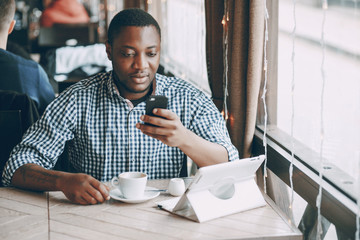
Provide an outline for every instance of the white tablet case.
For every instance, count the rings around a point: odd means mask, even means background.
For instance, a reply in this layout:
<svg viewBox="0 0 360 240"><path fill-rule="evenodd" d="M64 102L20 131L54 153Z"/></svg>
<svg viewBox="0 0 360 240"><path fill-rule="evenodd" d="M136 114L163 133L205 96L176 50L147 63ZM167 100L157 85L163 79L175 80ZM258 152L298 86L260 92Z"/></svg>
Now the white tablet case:
<svg viewBox="0 0 360 240"><path fill-rule="evenodd" d="M199 222L203 222L220 217L239 212L267 205L255 181L255 173L265 159L264 155L256 157L244 159L234 161L200 168L197 172L192 183L183 195L178 200L172 199L163 201L158 203L158 207L177 215Z"/></svg>

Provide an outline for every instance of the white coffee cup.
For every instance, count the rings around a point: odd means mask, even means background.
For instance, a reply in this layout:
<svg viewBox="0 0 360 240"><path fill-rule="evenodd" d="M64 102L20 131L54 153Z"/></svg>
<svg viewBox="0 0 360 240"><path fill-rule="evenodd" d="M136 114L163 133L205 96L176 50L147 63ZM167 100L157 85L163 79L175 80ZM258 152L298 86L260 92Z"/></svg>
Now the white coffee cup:
<svg viewBox="0 0 360 240"><path fill-rule="evenodd" d="M171 195L176 196L181 196L185 191L185 184L183 179L181 178L172 178L169 183L168 187L168 191Z"/></svg>
<svg viewBox="0 0 360 240"><path fill-rule="evenodd" d="M119 188L119 189L122 193L123 197L127 199L140 199L144 197L145 188L146 188L147 179L147 175L146 173L138 172L125 172L120 174L116 177L112 178L111 182L112 186Z"/></svg>

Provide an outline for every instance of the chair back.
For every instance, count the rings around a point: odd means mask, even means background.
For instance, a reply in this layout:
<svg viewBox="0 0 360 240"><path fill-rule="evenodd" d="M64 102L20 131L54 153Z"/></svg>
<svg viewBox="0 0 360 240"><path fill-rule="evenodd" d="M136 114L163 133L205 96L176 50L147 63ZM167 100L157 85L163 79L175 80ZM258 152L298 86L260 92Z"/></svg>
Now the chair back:
<svg viewBox="0 0 360 240"><path fill-rule="evenodd" d="M40 47L50 47L54 48L63 47L67 45L67 40L71 39L75 39L76 41L75 45L85 45L97 43L98 41L97 27L98 27L97 23L89 23L85 24L55 24L51 27L44 27L40 28L39 38L38 39L38 43Z"/></svg>
<svg viewBox="0 0 360 240"><path fill-rule="evenodd" d="M21 140L22 136L22 132L21 111L19 110L10 110L6 111L0 111L0 169L1 175L6 162L8 160L10 153L17 143L18 144ZM0 187L2 184L0 181Z"/></svg>
<svg viewBox="0 0 360 240"><path fill-rule="evenodd" d="M11 91L0 90L0 171L1 175L6 162L8 159L10 153L16 144L20 142L24 133L39 117L39 116L35 102L28 96L24 94Z"/></svg>

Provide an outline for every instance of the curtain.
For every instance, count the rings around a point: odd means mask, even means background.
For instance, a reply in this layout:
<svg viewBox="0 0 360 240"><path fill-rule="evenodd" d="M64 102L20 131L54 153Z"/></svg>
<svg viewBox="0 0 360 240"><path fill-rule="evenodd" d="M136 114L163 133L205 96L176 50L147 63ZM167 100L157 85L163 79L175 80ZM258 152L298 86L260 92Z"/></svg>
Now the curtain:
<svg viewBox="0 0 360 240"><path fill-rule="evenodd" d="M258 99L262 76L264 31L264 6L263 0L244 0L240 1L232 0L205 0L206 22L206 42L209 85L212 91L214 102L221 112L223 109L224 91L223 76L224 69L223 58L223 45L222 28L221 22L224 14L225 5L229 13L228 30L228 96L227 100L228 110L228 117L227 124L232 141L239 151L240 158L249 157L251 154L251 147L255 129Z"/></svg>
<svg viewBox="0 0 360 240"><path fill-rule="evenodd" d="M223 37L223 27L221 23L223 17L224 11L224 2L219 0L206 0L205 3L206 32L206 57L207 61L208 75L209 85L212 93L212 97L213 101L219 110L222 111L223 105L223 97L224 99L223 89L223 48L222 41Z"/></svg>

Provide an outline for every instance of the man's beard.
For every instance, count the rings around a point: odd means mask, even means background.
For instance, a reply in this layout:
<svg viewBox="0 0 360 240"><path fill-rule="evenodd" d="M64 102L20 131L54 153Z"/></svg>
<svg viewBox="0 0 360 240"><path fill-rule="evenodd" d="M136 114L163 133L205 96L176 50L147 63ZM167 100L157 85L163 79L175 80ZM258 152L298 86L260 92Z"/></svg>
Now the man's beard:
<svg viewBox="0 0 360 240"><path fill-rule="evenodd" d="M138 94L146 92L148 92L151 88L153 84L155 77L151 80L149 84L146 88L141 90L137 90L130 88L119 79L115 72L113 72L113 76L114 82L120 93L122 88L123 89L127 92L130 93Z"/></svg>

